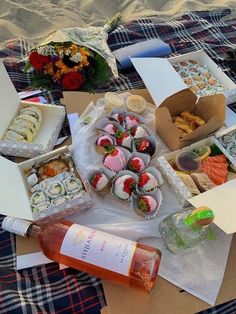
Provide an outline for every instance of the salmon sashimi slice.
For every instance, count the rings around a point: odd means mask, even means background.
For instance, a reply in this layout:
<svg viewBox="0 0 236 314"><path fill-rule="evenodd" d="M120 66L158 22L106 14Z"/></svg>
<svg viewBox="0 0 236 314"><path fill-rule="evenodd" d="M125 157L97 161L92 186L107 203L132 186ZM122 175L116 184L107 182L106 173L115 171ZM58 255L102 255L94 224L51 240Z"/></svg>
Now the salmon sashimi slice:
<svg viewBox="0 0 236 314"><path fill-rule="evenodd" d="M227 170L228 168L228 163L222 162L215 162L209 161L206 159L207 160L203 160L201 163L201 168L203 168L207 165L212 168L215 169L220 170L222 169Z"/></svg>
<svg viewBox="0 0 236 314"><path fill-rule="evenodd" d="M220 162L227 162L227 159L225 155L223 154L219 154L221 155L211 156L210 156L203 160L208 160L206 161L211 162L209 161L217 163Z"/></svg>
<svg viewBox="0 0 236 314"><path fill-rule="evenodd" d="M220 169L219 167L217 168L215 167L216 163L214 163L208 162L210 163L206 163L202 164L201 171L207 174L212 181L217 185L219 185L225 183L227 180L228 171L227 166L226 168L224 163Z"/></svg>

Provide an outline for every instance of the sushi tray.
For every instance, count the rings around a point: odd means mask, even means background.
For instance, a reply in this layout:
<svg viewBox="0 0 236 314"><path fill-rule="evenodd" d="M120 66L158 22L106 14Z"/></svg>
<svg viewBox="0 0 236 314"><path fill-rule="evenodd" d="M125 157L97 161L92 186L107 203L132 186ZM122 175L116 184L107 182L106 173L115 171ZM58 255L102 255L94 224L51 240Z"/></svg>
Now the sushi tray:
<svg viewBox="0 0 236 314"><path fill-rule="evenodd" d="M48 153L17 164L0 156L0 167L1 171L0 184L2 192L0 200L1 208L1 214L34 221L42 219L55 218L62 218L66 215L72 214L80 210L88 208L92 206L92 202L89 193L89 187L79 173L71 155L69 148L65 146Z"/></svg>
<svg viewBox="0 0 236 314"><path fill-rule="evenodd" d="M227 233L235 232L235 225L234 220L230 220L234 211L235 203L235 194L232 193L236 186L236 169L235 164L231 162L230 155L224 153L215 137L213 136L176 151L164 155L157 158L157 164L162 173L164 178L168 181L178 200L182 206L190 203L196 207L200 206L203 204L213 209L215 216L215 223L223 230ZM230 131L227 132L231 135Z"/></svg>
<svg viewBox="0 0 236 314"><path fill-rule="evenodd" d="M18 95L12 83L2 62L0 64L0 72L1 84L0 88L1 98L1 108L0 135L0 153L11 156L16 156L30 158L44 154L52 150L54 145L56 142L65 117L65 110L64 106L59 106L47 104L41 104L32 102L22 101Z"/></svg>

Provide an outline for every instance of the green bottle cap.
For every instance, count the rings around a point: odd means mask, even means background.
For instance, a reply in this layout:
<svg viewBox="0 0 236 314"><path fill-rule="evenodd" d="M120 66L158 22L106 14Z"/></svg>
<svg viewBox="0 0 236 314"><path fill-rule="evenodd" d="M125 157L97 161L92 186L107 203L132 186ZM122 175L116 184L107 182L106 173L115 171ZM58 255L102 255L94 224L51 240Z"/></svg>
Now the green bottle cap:
<svg viewBox="0 0 236 314"><path fill-rule="evenodd" d="M185 218L184 221L185 224L190 226L194 224L196 224L200 226L204 226L208 225L212 222L214 218L214 214L212 210L209 208L205 209L201 209L198 211L194 212Z"/></svg>

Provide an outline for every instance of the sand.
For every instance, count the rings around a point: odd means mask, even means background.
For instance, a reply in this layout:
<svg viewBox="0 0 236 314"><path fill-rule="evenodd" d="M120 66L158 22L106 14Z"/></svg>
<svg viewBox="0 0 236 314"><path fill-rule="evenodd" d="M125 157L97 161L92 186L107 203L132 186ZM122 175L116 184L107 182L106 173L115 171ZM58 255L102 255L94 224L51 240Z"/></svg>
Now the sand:
<svg viewBox="0 0 236 314"><path fill-rule="evenodd" d="M96 26L102 26L106 20L113 16L118 11L120 11L124 20L130 20L138 17L153 16L159 20L173 19L185 12L196 10L210 10L224 7L229 8L233 11L232 16L236 16L236 0L172 0L80 0L1 0L0 11L0 41L16 38L24 38L28 40L34 41L44 37L53 31L59 29L71 27L91 25Z"/></svg>

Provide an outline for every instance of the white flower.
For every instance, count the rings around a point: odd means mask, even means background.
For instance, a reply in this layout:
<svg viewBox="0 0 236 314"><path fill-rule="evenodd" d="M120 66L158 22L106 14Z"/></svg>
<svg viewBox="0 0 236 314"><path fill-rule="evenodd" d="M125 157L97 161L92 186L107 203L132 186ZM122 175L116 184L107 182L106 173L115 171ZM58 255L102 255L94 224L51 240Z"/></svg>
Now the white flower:
<svg viewBox="0 0 236 314"><path fill-rule="evenodd" d="M70 60L76 63L78 63L82 61L83 59L83 55L82 57L81 53L77 52L76 54L70 57Z"/></svg>
<svg viewBox="0 0 236 314"><path fill-rule="evenodd" d="M64 53L65 53L65 55L69 56L71 54L71 50L70 49L66 49Z"/></svg>
<svg viewBox="0 0 236 314"><path fill-rule="evenodd" d="M42 55L48 56L50 55L54 55L56 53L54 47L49 45L44 45L46 46L42 46L37 48L37 52Z"/></svg>

